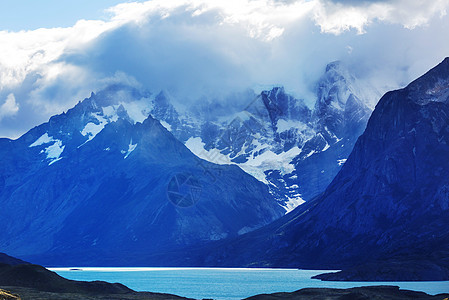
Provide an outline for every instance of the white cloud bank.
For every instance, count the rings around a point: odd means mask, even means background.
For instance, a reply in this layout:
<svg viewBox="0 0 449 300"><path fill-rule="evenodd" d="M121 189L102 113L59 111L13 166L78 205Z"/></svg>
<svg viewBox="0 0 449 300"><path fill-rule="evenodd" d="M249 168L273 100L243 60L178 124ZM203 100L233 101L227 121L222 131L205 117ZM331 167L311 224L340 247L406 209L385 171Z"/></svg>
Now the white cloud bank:
<svg viewBox="0 0 449 300"><path fill-rule="evenodd" d="M410 0L377 1L331 0L155 0L143 2L122 3L107 10L110 17L106 20L80 20L73 27L14 32L0 31L0 99L7 99L9 114L0 115L0 136L16 137L31 127L70 107L91 92L113 82L124 81L143 86L155 92L164 88L178 97L194 100L202 95L215 96L234 90L260 85L281 84L299 96L312 98L314 82L328 62L338 59L346 61L358 76L371 81L382 91L403 85L440 61L449 53L448 27L449 21L445 11L449 6L449 0L424 1Z"/></svg>
<svg viewBox="0 0 449 300"><path fill-rule="evenodd" d="M353 28L359 33L365 33L366 27L376 21L379 21L394 24L399 24L408 29L413 29L419 26L423 26L428 24L429 20L436 16L445 16L448 5L448 0L419 1L421 0L396 0L388 1L376 0L372 1L338 0L329 0L322 2L318 9L314 11L314 17L323 32L338 34Z"/></svg>

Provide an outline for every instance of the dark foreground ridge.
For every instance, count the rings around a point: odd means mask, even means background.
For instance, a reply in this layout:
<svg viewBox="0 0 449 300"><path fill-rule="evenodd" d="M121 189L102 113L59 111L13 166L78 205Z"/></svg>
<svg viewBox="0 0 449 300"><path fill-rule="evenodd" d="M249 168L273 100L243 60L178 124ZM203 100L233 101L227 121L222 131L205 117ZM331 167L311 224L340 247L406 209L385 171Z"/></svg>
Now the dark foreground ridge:
<svg viewBox="0 0 449 300"><path fill-rule="evenodd" d="M4 253L0 253L0 264L14 265L27 264L29 264L28 263L24 261L10 256Z"/></svg>
<svg viewBox="0 0 449 300"><path fill-rule="evenodd" d="M64 278L53 272L48 270L42 266L30 264L14 265L0 264L0 288L5 290L14 295L8 298L0 293L0 299L31 299L35 300L42 299L107 299L111 300L118 299L188 299L174 295L144 292L136 292L119 283L109 283L101 281L86 282L70 280ZM21 298L13 298L17 296Z"/></svg>
<svg viewBox="0 0 449 300"><path fill-rule="evenodd" d="M384 300L397 300L420 299L436 299L440 300L447 299L449 294L441 294L433 296L425 293L406 290L400 290L399 287L393 286L375 286L371 287L361 287L346 289L309 288L290 293L285 293L263 294L254 296L246 299L247 300L279 300L284 299L307 300L320 300L324 299L329 300L365 300L369 299Z"/></svg>

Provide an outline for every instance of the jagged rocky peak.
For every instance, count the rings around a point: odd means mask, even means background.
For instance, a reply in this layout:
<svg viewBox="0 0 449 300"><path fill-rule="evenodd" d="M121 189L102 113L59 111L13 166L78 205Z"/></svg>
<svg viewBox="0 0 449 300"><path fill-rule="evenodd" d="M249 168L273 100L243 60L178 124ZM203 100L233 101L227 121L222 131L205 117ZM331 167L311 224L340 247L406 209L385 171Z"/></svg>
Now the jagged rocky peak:
<svg viewBox="0 0 449 300"><path fill-rule="evenodd" d="M449 57L447 57L438 65L429 71L422 77L412 82L409 86L409 99L420 105L424 105L430 102L449 102Z"/></svg>
<svg viewBox="0 0 449 300"><path fill-rule="evenodd" d="M94 97L91 97L101 106L105 106L112 105L116 104L120 102L132 102L140 99L143 97L148 97L151 95L148 93L146 93L135 87L129 85L123 84L112 84L103 89L96 93L97 94L92 93Z"/></svg>
<svg viewBox="0 0 449 300"><path fill-rule="evenodd" d="M147 93L146 95L136 88L123 84L113 84L99 91L91 93L90 97L86 98L82 101L79 101L77 105L66 113L83 113L98 112L102 111L102 108L120 104L124 102L127 103L144 98L151 96Z"/></svg>
<svg viewBox="0 0 449 300"><path fill-rule="evenodd" d="M175 108L172 104L172 100L169 94L165 91L161 91L160 93L155 96L151 111L151 115L155 118L165 123L163 123L165 127L169 127L169 129L174 126L178 127L179 119L179 115ZM166 125L171 123L171 127L168 126Z"/></svg>
<svg viewBox="0 0 449 300"><path fill-rule="evenodd" d="M97 125L106 122L115 121L118 119L125 119L131 122L142 122L147 117L152 106L152 97L150 93L140 91L139 89L123 84L113 84L96 93L92 92L89 98L86 98L78 103L75 107L67 111L66 117L74 119L79 119L83 126L91 122ZM54 116L57 120L61 116Z"/></svg>
<svg viewBox="0 0 449 300"><path fill-rule="evenodd" d="M310 121L311 111L305 104L303 99L297 99L291 95L286 93L284 87L275 87L268 91L262 91L261 96L262 100L269 114L272 123L276 124L280 118L281 119L297 120L302 121L306 123Z"/></svg>
<svg viewBox="0 0 449 300"><path fill-rule="evenodd" d="M344 64L340 60L327 65L325 74L319 80L317 86L317 100L314 109L314 114L322 130L329 131L341 138L346 132L346 125L352 126L347 118L353 119L352 115L357 115L364 120L362 123L366 123L368 117L372 110L370 107L371 98L375 96L369 96L364 92L355 76L351 74ZM371 87L367 87L367 90L371 91Z"/></svg>
<svg viewBox="0 0 449 300"><path fill-rule="evenodd" d="M131 124L142 123L150 114L153 104L152 96L133 87L122 84L113 84L96 93L91 93L90 97L79 102L76 106L64 113L51 117L49 121L31 130L20 138L23 146L37 153L40 159L44 159L50 165L69 155L73 152L90 142L109 124L114 122L121 121Z"/></svg>
<svg viewBox="0 0 449 300"><path fill-rule="evenodd" d="M150 93L142 91L134 87L122 84L115 84L109 86L102 90L96 93L92 93L90 98L85 99L74 108L68 111L68 115L72 113L77 114L82 111L81 119L84 126L92 126L96 125L100 130L108 123L117 121L119 119L123 119L132 123L143 122L149 115L154 106L153 101L153 97ZM83 129L90 131L88 127ZM90 122L95 125L89 125Z"/></svg>
<svg viewBox="0 0 449 300"><path fill-rule="evenodd" d="M325 113L324 109L344 110L347 101L351 94L354 94L351 86L355 79L348 71L341 62L337 61L327 65L325 74L320 79L318 83L317 92L318 97L315 108L318 115Z"/></svg>
<svg viewBox="0 0 449 300"><path fill-rule="evenodd" d="M163 90L156 95L155 99L155 103L162 106L166 106L170 105L170 97L167 91Z"/></svg>

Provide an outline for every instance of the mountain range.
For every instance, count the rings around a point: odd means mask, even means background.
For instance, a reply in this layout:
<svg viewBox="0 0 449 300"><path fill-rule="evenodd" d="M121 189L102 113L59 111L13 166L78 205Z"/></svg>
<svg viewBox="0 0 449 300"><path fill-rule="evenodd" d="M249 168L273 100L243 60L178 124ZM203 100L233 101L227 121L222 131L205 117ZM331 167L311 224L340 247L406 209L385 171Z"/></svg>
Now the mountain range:
<svg viewBox="0 0 449 300"><path fill-rule="evenodd" d="M178 250L244 234L270 223L303 202L304 198L320 193L342 165L358 135L362 132L370 112L368 101L362 101L356 94L363 95L357 88L357 80L338 62L329 64L317 87L318 100L313 109L308 108L304 101L289 95L280 86L256 95L251 91L234 95L234 99L228 99L231 109L223 107L223 102L208 100L201 101L186 110L166 93L153 94L125 85L113 85L81 101L73 108L32 129L17 140L0 139L0 155L3 163L0 167L0 216L16 215L15 219L0 226L4 233L0 239L0 249L31 261L49 265L73 263L96 264L100 256L102 264L136 264L136 257ZM130 261L122 256L125 252L130 254ZM250 104L240 108L249 98Z"/></svg>
<svg viewBox="0 0 449 300"><path fill-rule="evenodd" d="M312 109L279 86L256 95L252 90L227 100L228 108L219 101L205 100L185 109L165 92L154 95L128 86L114 85L87 98L68 111L31 130L16 140L0 139L0 218L11 221L1 223L0 249L23 259L46 265L98 265L257 266L332 269L343 269L341 273L321 275L320 279L440 280L449 278L449 182L449 58L404 88L383 95L371 115L372 93L368 85L364 91L356 79L338 62L329 64L317 85L317 101Z"/></svg>

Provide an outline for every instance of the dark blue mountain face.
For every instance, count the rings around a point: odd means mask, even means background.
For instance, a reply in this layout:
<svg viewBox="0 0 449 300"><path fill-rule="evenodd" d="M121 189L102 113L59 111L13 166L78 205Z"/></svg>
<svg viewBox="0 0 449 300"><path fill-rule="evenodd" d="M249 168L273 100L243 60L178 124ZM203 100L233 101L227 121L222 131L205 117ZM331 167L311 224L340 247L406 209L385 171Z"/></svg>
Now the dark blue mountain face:
<svg viewBox="0 0 449 300"><path fill-rule="evenodd" d="M261 229L222 244L213 250L207 250L211 255L201 262L207 265L219 261L224 265L246 265L332 269L349 268L346 273L321 277L326 279L371 280L434 280L449 279L449 74L449 58L403 89L387 93L382 97L368 123L366 130L358 140L346 163L323 195L299 207L288 215Z"/></svg>
<svg viewBox="0 0 449 300"><path fill-rule="evenodd" d="M0 139L0 155L2 162L0 166L0 219L9 221L0 223L0 249L17 256L45 265L139 265L139 256L197 246L210 241L238 235L258 228L271 222L283 214L283 209L277 205L264 185L235 166L219 166L197 158L156 120L149 116L142 123L135 120L141 118L133 107L128 105L127 99L136 98L132 90L111 88L107 91L91 96L66 113L51 118L49 122L34 128L17 140Z"/></svg>

